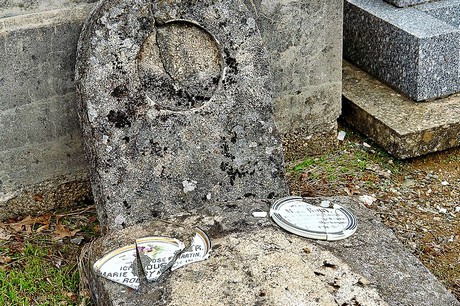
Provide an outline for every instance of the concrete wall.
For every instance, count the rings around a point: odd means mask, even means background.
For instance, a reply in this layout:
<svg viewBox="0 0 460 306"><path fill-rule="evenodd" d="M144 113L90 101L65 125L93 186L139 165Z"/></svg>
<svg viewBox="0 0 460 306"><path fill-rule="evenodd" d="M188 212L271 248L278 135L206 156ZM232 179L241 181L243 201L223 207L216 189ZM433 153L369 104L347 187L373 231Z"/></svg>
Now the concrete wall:
<svg viewBox="0 0 460 306"><path fill-rule="evenodd" d="M0 18L22 15L35 13L45 11L60 9L78 9L79 5L87 3L97 2L97 0L0 0Z"/></svg>
<svg viewBox="0 0 460 306"><path fill-rule="evenodd" d="M29 6L13 6L17 2L9 1L0 6L0 14L17 15L0 19L0 215L1 219L21 214L38 213L53 208L66 207L90 195L80 130L75 105L74 77L75 51L82 23L90 11L91 5L85 3L81 4L55 1L56 6L48 6L55 9L36 13L33 8L40 9L38 1L25 1ZM58 7L68 4L66 8ZM50 5L50 1L43 1Z"/></svg>
<svg viewBox="0 0 460 306"><path fill-rule="evenodd" d="M274 77L275 97L275 120L283 139L286 158L290 160L301 158L307 155L323 153L335 146L337 135L337 119L341 113L342 51L342 34L343 0L317 0L313 1L293 0L245 0L248 6L255 12L266 47L270 55L270 65Z"/></svg>
<svg viewBox="0 0 460 306"><path fill-rule="evenodd" d="M0 219L67 207L91 196L80 130L75 105L74 76L75 50L81 26L91 9L93 0L0 0ZM340 113L341 76L342 0L329 0L309 2L298 0L245 0L256 15L269 53L275 82L275 108L277 125L283 137L288 160L323 152L334 145L336 137L336 120Z"/></svg>

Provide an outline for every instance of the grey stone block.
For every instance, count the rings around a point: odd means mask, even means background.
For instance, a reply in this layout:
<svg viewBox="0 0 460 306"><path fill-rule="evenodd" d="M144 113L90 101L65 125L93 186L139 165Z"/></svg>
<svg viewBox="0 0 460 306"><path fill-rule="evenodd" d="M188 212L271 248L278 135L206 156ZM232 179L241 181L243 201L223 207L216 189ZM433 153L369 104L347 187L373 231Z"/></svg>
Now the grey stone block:
<svg viewBox="0 0 460 306"><path fill-rule="evenodd" d="M387 2L395 6L400 7L406 7L426 3L433 0L384 0Z"/></svg>
<svg viewBox="0 0 460 306"><path fill-rule="evenodd" d="M206 1L180 3L154 2L150 11L150 0L103 1L85 25L79 45L76 78L80 96L80 113L86 146L91 162L93 189L100 221L104 227L112 230L146 221L154 217L163 217L199 207L205 208L210 201L230 201L242 198L268 199L287 194L281 143L274 126L271 95L271 78L267 58L254 18L242 3L229 0L216 2Z"/></svg>
<svg viewBox="0 0 460 306"><path fill-rule="evenodd" d="M4 18L0 18L0 201L0 219L26 214L38 213L55 208L70 206L73 202L89 196L88 173L76 108L74 82L74 72L76 45L83 22L90 10L91 5L82 4L69 8ZM58 189L61 195L56 196Z"/></svg>
<svg viewBox="0 0 460 306"><path fill-rule="evenodd" d="M96 305L289 305L316 305L320 306L341 305L389 305L402 306L411 305L430 306L435 305L456 306L460 304L424 266L398 241L393 232L380 223L377 216L359 202L348 197L332 197L328 198L308 199L312 201L327 200L348 208L357 216L359 225L355 234L342 241L320 242L290 234L282 230L267 218L258 219L251 216L252 211L267 211L270 207L265 203L253 200L241 200L244 204L232 201L228 207L213 207L211 203L206 211L197 211L189 215L169 219L164 222L149 223L114 232L98 240L83 252L81 270L82 279L91 289ZM132 243L137 237L154 236L167 236L180 237L183 232L197 225L209 234L214 249L208 260L188 265L172 272L167 271L159 281L152 283L141 282L140 288L136 291L105 279L95 274L92 267L95 261L112 250Z"/></svg>
<svg viewBox="0 0 460 306"><path fill-rule="evenodd" d="M303 157L308 154L319 154L330 148L334 147L336 139L337 120L341 110L341 76L343 0L309 1L283 1L277 0L259 1L246 1L248 7L253 10L256 16L265 46L268 50L270 65L274 79L274 97L275 121L282 137L285 149L286 159L291 160Z"/></svg>
<svg viewBox="0 0 460 306"><path fill-rule="evenodd" d="M460 142L460 94L455 94L443 99L430 102L416 103L401 95L372 77L368 74L344 61L343 85L344 109L343 116L351 125L370 137L383 148L395 156L401 159L414 157L459 146Z"/></svg>
<svg viewBox="0 0 460 306"><path fill-rule="evenodd" d="M344 55L346 59L415 100L420 101L444 96L460 91L460 85L458 72L460 67L460 30L456 27L449 24L423 11L413 8L398 9L380 0L347 0L345 4L344 17Z"/></svg>

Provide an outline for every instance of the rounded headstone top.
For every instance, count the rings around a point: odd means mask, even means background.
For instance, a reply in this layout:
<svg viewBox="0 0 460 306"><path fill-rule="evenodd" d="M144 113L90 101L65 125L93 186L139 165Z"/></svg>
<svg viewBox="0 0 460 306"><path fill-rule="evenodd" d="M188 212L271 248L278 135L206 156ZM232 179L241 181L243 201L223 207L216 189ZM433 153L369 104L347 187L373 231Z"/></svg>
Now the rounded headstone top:
<svg viewBox="0 0 460 306"><path fill-rule="evenodd" d="M218 86L222 75L222 55L218 43L214 37L202 27L192 22L182 20L178 20L155 26L157 31L152 31L142 46L138 58L138 65L140 81L146 95L161 95L162 99L157 104L162 108L179 111L200 107L211 98Z"/></svg>

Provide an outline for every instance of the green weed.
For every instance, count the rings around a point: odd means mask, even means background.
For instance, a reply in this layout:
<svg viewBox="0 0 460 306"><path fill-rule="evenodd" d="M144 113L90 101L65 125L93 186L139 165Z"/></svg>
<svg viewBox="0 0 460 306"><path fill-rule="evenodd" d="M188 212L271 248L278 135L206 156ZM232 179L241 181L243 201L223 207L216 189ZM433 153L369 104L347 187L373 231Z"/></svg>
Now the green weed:
<svg viewBox="0 0 460 306"><path fill-rule="evenodd" d="M48 248L35 242L26 242L23 247L17 249L13 248L3 247L1 250L4 260L9 262L1 266L0 275L0 305L71 305L76 301L77 297L79 277L75 264L71 262L62 262L62 259L55 259L53 255L53 248Z"/></svg>

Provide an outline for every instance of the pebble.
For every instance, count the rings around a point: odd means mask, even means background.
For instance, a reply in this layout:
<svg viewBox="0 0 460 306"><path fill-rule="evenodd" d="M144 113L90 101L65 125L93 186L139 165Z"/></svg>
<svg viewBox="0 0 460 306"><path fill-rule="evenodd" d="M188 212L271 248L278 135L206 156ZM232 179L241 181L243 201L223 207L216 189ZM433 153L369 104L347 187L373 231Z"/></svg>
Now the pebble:
<svg viewBox="0 0 460 306"><path fill-rule="evenodd" d="M79 245L83 242L84 238L85 237L79 236L78 236L74 238L69 241L74 244Z"/></svg>
<svg viewBox="0 0 460 306"><path fill-rule="evenodd" d="M267 216L267 212L263 211L256 211L252 213L253 217L258 218L265 218Z"/></svg>
<svg viewBox="0 0 460 306"><path fill-rule="evenodd" d="M360 277L358 281L358 284L365 286L370 284L370 281L363 277Z"/></svg>
<svg viewBox="0 0 460 306"><path fill-rule="evenodd" d="M365 205L370 206L377 200L374 196L368 195L363 195L358 197L360 201L364 203Z"/></svg>
<svg viewBox="0 0 460 306"><path fill-rule="evenodd" d="M406 179L402 184L401 186L405 188L409 188L414 186L416 185L416 181L412 179Z"/></svg>
<svg viewBox="0 0 460 306"><path fill-rule="evenodd" d="M340 131L338 134L337 138L339 141L343 141L345 139L346 133L345 131Z"/></svg>

